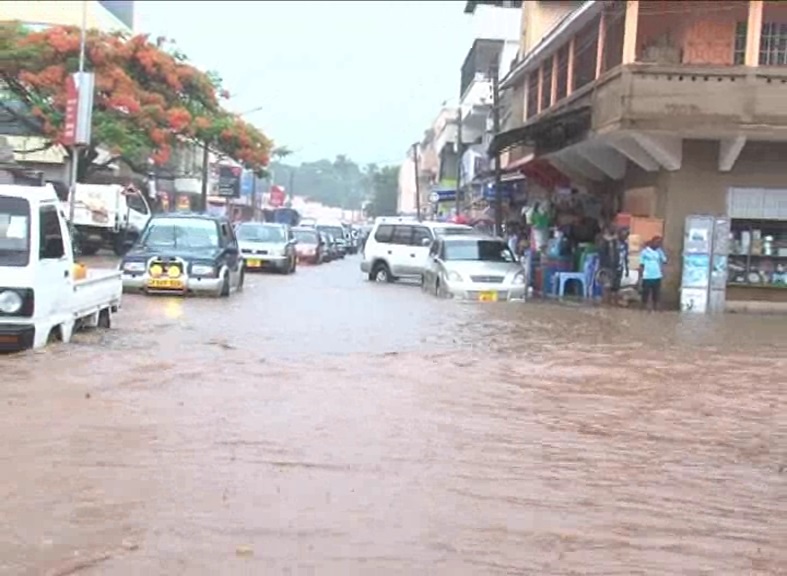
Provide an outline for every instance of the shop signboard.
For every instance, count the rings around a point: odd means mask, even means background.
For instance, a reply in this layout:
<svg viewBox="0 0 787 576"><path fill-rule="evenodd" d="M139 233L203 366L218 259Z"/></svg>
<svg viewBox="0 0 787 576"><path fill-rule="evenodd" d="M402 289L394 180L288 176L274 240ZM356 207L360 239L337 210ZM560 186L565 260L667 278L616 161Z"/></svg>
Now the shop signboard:
<svg viewBox="0 0 787 576"><path fill-rule="evenodd" d="M235 166L221 165L219 168L218 196L225 198L240 198L242 168Z"/></svg>
<svg viewBox="0 0 787 576"><path fill-rule="evenodd" d="M283 206L286 198L286 192L284 188L280 186L276 185L272 185L270 189L269 196L269 204L273 207L279 207Z"/></svg>

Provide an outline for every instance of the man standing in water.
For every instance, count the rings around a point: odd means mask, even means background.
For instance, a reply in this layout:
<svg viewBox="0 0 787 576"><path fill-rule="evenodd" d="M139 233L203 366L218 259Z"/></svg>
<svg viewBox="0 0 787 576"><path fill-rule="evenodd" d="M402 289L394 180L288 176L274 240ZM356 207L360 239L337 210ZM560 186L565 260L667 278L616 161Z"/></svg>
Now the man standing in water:
<svg viewBox="0 0 787 576"><path fill-rule="evenodd" d="M621 243L618 235L613 225L609 223L604 229L603 234L599 241L599 257L600 277L602 280L603 294L602 299L607 304L612 304L617 297L620 288L621 278Z"/></svg>
<svg viewBox="0 0 787 576"><path fill-rule="evenodd" d="M661 286L663 275L663 265L668 261L662 247L662 238L656 235L647 245L640 255L639 279L642 296L642 305L650 311L658 310L660 305Z"/></svg>

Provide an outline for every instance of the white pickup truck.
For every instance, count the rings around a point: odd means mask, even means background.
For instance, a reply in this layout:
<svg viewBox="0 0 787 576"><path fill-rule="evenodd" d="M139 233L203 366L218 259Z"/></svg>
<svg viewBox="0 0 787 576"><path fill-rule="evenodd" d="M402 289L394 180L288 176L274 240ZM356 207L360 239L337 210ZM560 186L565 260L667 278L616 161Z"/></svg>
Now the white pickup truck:
<svg viewBox="0 0 787 576"><path fill-rule="evenodd" d="M42 347L55 338L68 343L74 331L83 328L109 328L112 314L120 307L122 291L121 274L119 270L90 270L81 278L75 277L80 269L74 262L72 245L66 220L54 189L51 185L36 187L9 184L0 186L0 351L14 351Z"/></svg>

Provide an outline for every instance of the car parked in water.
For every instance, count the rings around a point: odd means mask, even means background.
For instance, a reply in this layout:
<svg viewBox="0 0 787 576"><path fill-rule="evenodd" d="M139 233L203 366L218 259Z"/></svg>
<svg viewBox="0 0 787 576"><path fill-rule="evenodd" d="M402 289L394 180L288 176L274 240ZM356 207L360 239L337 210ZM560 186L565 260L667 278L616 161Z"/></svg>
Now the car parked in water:
<svg viewBox="0 0 787 576"><path fill-rule="evenodd" d="M226 218L202 214L181 213L155 214L148 223L138 240L123 258L120 265L124 290L164 294L203 294L227 297L232 291L242 289L244 280L244 268L237 239L230 223Z"/></svg>
<svg viewBox="0 0 787 576"><path fill-rule="evenodd" d="M245 263L246 270L257 271L265 269L271 269L286 274L296 273L297 265L296 245L297 241L291 227L285 224L253 222L244 222L238 226L237 232L241 255Z"/></svg>
<svg viewBox="0 0 787 576"><path fill-rule="evenodd" d="M477 234L471 227L452 223L430 222L422 222L402 217L381 217L376 220L363 249L363 257L360 267L370 281L383 282L392 282L400 278L412 277L420 279L426 266L429 247L436 238L455 235L467 236Z"/></svg>
<svg viewBox="0 0 787 576"><path fill-rule="evenodd" d="M424 271L422 286L423 290L441 297L460 298L479 301L524 300L526 293L526 278L524 268L504 240L484 235L474 236L444 236L435 240L430 247L427 266Z"/></svg>
<svg viewBox="0 0 787 576"><path fill-rule="evenodd" d="M317 231L323 244L323 262L326 263L330 262L336 259L335 249L331 241L330 235L322 232Z"/></svg>
<svg viewBox="0 0 787 576"><path fill-rule="evenodd" d="M293 231L294 236L297 241L296 250L296 254L299 262L311 264L319 264L323 263L324 244L318 231L313 228L305 227L295 227Z"/></svg>
<svg viewBox="0 0 787 576"><path fill-rule="evenodd" d="M343 226L340 222L326 221L319 221L316 226L316 229L333 237L336 248L339 253L339 257L342 258L348 253L348 243L345 237L346 232Z"/></svg>

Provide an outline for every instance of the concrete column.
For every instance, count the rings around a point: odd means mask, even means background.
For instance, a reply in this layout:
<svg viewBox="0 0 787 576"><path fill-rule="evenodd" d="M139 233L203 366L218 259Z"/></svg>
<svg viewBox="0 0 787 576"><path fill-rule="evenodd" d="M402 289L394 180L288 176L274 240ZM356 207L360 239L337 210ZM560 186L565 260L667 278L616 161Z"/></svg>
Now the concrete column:
<svg viewBox="0 0 787 576"><path fill-rule="evenodd" d="M552 69L551 84L550 88L551 92L550 103L554 106L557 101L557 93L558 69L558 61L557 52L553 55L552 62Z"/></svg>
<svg viewBox="0 0 787 576"><path fill-rule="evenodd" d="M544 87L543 74L544 67L543 63L539 68L538 73L538 83L537 100L538 100L536 109L537 113L541 113L542 109L542 99Z"/></svg>
<svg viewBox="0 0 787 576"><path fill-rule="evenodd" d="M569 43L568 51L567 74L567 96L573 94L574 70L575 53L576 43L576 38L572 37Z"/></svg>
<svg viewBox="0 0 787 576"><path fill-rule="evenodd" d="M606 30L607 20L606 11L602 10L599 21L598 38L597 45L596 66L595 77L597 80L604 71L604 62L606 35Z"/></svg>
<svg viewBox="0 0 787 576"><path fill-rule="evenodd" d="M747 33L745 59L744 60L746 66L754 67L759 66L760 44L763 19L763 8L764 2L761 0L754 0L749 2L749 7L747 25Z"/></svg>
<svg viewBox="0 0 787 576"><path fill-rule="evenodd" d="M637 36L638 32L639 4L638 0L628 0L626 7L624 29L622 64L625 65L634 63L636 60Z"/></svg>

